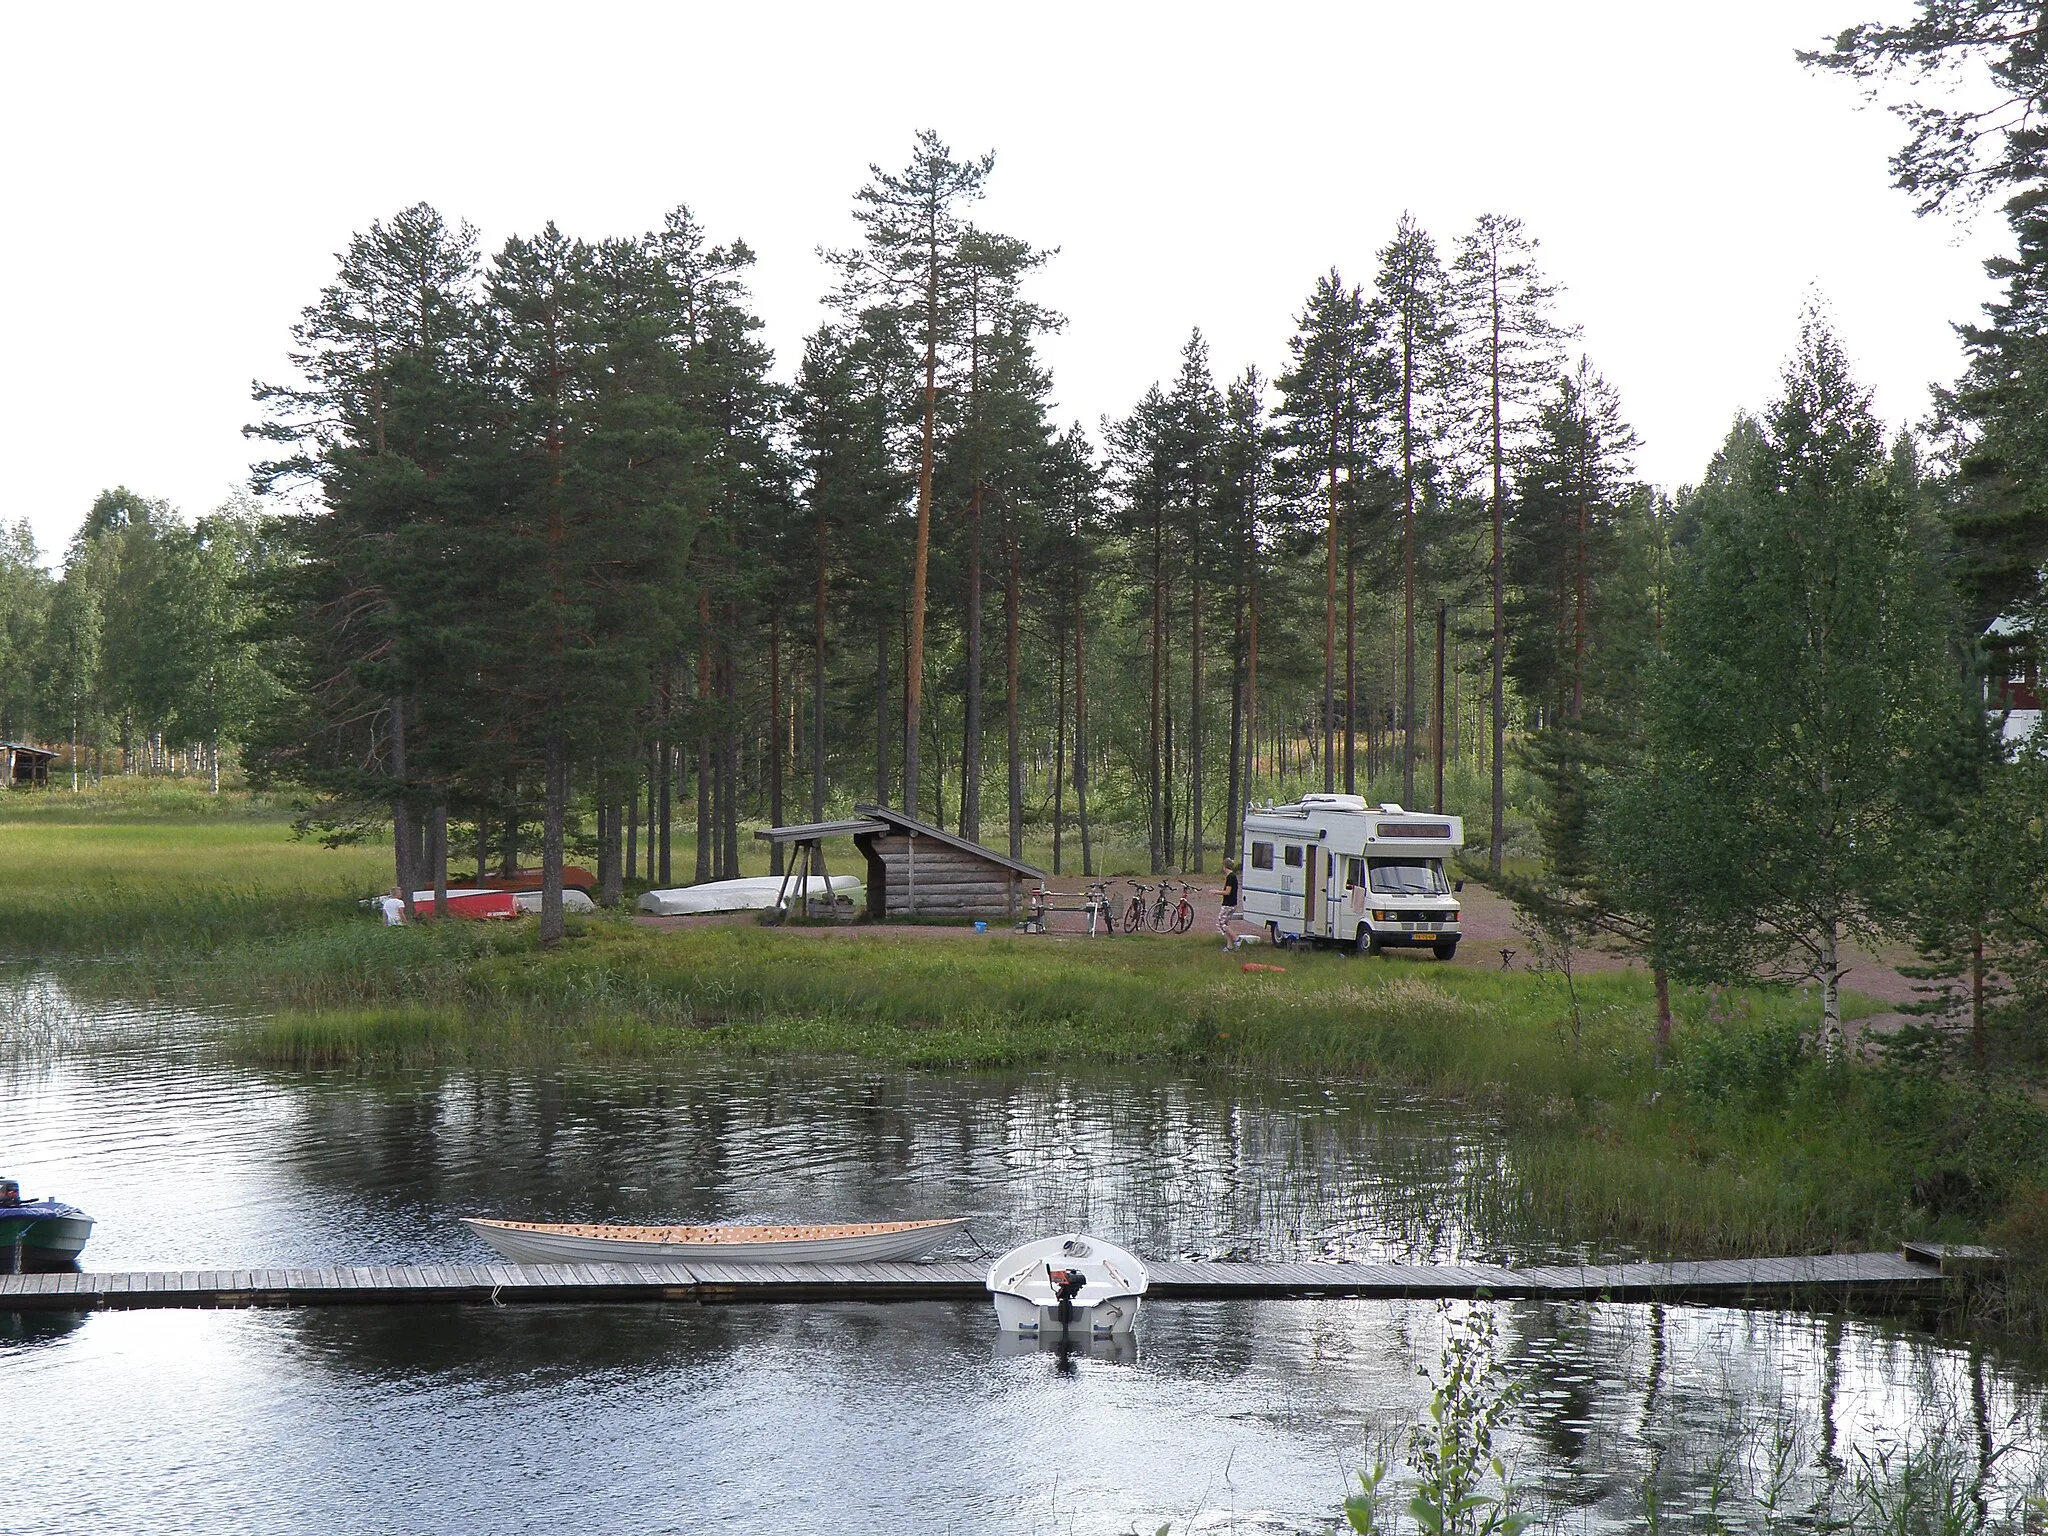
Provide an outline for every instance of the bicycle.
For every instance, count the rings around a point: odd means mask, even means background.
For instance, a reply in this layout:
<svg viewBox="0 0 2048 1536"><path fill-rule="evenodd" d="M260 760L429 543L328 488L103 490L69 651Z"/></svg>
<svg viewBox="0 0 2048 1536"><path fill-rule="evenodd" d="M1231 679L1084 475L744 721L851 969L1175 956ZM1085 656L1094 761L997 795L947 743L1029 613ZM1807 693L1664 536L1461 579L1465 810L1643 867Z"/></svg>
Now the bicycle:
<svg viewBox="0 0 2048 1536"><path fill-rule="evenodd" d="M1181 894L1177 904L1169 908L1169 892L1173 883L1162 881L1150 915L1150 926L1155 933L1184 933L1193 921L1193 908L1188 896L1192 884L1181 882Z"/></svg>
<svg viewBox="0 0 2048 1536"><path fill-rule="evenodd" d="M1098 932L1098 920L1104 936L1113 936L1116 930L1113 900L1106 881L1096 881L1088 887L1085 897L1088 932L1091 937Z"/></svg>
<svg viewBox="0 0 2048 1536"><path fill-rule="evenodd" d="M1146 907L1145 896L1152 888L1146 884L1131 880L1134 892L1125 909L1122 926L1125 934L1136 934L1146 922Z"/></svg>

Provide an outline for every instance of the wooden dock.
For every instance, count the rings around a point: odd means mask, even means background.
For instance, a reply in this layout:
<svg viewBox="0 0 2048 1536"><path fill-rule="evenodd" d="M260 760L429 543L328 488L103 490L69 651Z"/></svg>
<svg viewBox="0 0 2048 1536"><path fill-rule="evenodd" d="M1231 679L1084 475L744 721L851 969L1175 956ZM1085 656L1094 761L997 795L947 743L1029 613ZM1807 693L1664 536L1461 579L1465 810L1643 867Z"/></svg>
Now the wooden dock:
<svg viewBox="0 0 2048 1536"><path fill-rule="evenodd" d="M983 1297L985 1265L970 1261L831 1265L692 1264L478 1264L0 1275L0 1312L33 1310L75 1312L101 1309L284 1307L332 1305L694 1302L712 1304L841 1301L890 1302ZM1465 1298L1647 1301L1751 1307L1810 1305L1885 1310L1937 1304L1945 1291L1944 1271L1961 1273L1938 1248L1918 1256L1888 1252L1785 1258L1511 1268L1483 1265L1207 1262L1151 1262L1148 1300L1300 1298L1412 1299Z"/></svg>

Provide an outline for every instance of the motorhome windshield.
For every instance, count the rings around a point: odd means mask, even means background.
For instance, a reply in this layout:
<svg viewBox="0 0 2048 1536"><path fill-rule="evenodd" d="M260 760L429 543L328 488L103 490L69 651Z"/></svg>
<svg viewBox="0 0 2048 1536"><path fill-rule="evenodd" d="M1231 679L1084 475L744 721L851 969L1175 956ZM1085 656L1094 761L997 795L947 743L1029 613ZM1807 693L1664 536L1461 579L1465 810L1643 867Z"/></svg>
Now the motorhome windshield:
<svg viewBox="0 0 2048 1536"><path fill-rule="evenodd" d="M1410 859L1370 858L1369 863L1369 889L1376 893L1395 896L1432 896L1449 894L1449 887L1439 859Z"/></svg>

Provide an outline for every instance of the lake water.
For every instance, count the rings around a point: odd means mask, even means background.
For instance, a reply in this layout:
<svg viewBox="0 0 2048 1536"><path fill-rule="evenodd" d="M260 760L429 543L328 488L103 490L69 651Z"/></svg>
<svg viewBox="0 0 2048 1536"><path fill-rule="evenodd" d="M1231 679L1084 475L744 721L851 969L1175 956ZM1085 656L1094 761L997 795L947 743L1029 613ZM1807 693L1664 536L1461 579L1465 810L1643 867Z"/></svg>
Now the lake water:
<svg viewBox="0 0 2048 1536"><path fill-rule="evenodd" d="M2 1531L525 1532L873 1531L1058 1532L1329 1530L1351 1473L1420 1413L1448 1314L1426 1302L1292 1302L1148 1304L1129 1358L1071 1358L999 1345L986 1304L337 1309L0 1317L0 1409L10 1465ZM79 1009L46 977L2 982L1 1170L95 1215L91 1269L487 1260L456 1218L803 1220L969 1215L986 1245L1079 1225L1153 1256L1533 1259L1602 1254L1516 1229L1513 1146L1471 1112L1344 1089L1139 1074L944 1073L777 1066L365 1078L224 1068L204 1046L206 1020L145 1010ZM1528 1395L1509 1449L1534 1505L1560 1530L1639 1528L1647 1486L1676 1527L1763 1527L1777 1508L1808 1508L1839 1470L1934 1433L2020 1488L2042 1469L2044 1381L2034 1367L1894 1323L1689 1308L1503 1302L1495 1310L1503 1358Z"/></svg>

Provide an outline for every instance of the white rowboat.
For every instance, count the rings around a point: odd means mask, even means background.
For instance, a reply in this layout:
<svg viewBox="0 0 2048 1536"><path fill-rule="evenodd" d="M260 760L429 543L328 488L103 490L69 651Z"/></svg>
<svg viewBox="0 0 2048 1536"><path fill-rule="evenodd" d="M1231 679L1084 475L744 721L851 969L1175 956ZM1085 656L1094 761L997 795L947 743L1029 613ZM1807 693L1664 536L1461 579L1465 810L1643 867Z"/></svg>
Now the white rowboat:
<svg viewBox="0 0 2048 1536"><path fill-rule="evenodd" d="M772 909L783 899L794 901L796 893L795 879L779 876L740 878L685 887L650 890L639 897L638 910L656 915L669 916ZM827 892L819 887L828 886L833 898L849 898L862 888L862 879L853 875L813 876L809 881L813 896L821 901Z"/></svg>
<svg viewBox="0 0 2048 1536"><path fill-rule="evenodd" d="M966 1219L794 1226L550 1224L463 1217L464 1223L507 1259L519 1263L659 1263L693 1259L722 1262L795 1264L906 1260L926 1256L965 1230Z"/></svg>

